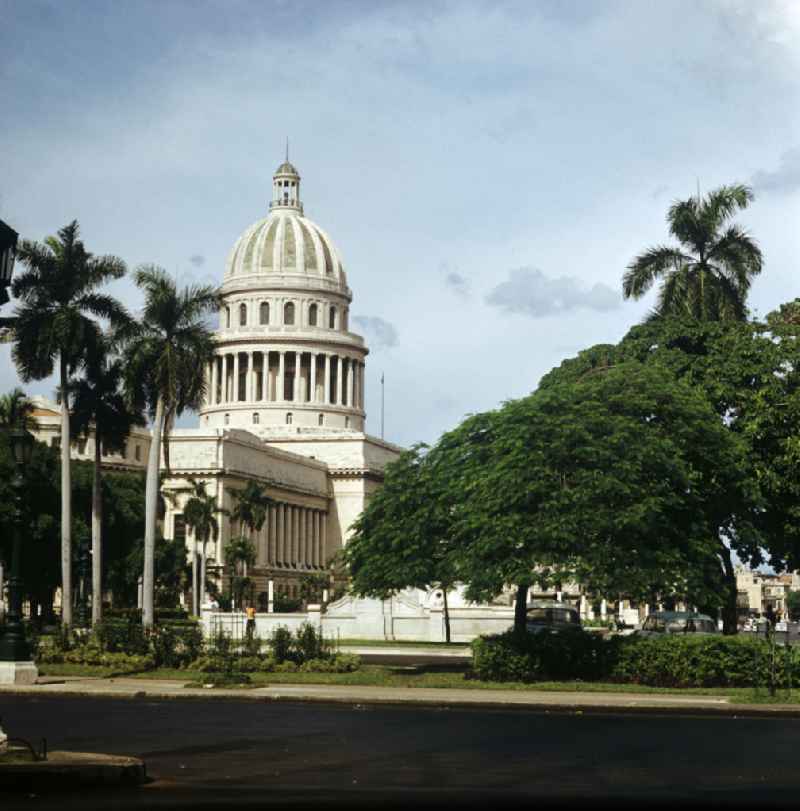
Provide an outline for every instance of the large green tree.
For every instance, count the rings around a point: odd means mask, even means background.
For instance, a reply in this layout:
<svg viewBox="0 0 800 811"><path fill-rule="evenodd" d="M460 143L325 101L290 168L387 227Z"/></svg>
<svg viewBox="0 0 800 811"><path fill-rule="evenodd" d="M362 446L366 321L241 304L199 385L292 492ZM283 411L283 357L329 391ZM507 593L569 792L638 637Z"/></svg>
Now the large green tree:
<svg viewBox="0 0 800 811"><path fill-rule="evenodd" d="M123 379L123 362L111 356L108 340L101 339L86 359L83 377L74 382L72 387L73 399L71 425L74 436L94 437L94 452L92 494L91 536L92 560L92 623L102 620L103 588L103 539L102 534L103 518L102 453L125 453L127 440L133 427L145 425L145 421L141 413L131 409L122 389Z"/></svg>
<svg viewBox="0 0 800 811"><path fill-rule="evenodd" d="M766 322L715 322L666 318L634 327L619 344L593 347L566 361L542 379L540 389L605 373L609 369L632 360L666 369L701 392L714 410L721 425L743 442L751 491L758 490L761 508L744 517L740 528L739 517L720 529L710 542L716 545L725 604L725 628L731 631L735 617L735 559L754 566L767 561L778 570L800 567L800 377L800 348L796 302L790 302L769 315Z"/></svg>
<svg viewBox="0 0 800 811"><path fill-rule="evenodd" d="M657 280L662 282L654 316L687 316L704 320L745 320L747 312L746 302L752 279L762 271L762 253L754 240L740 225L728 222L736 212L747 207L753 198L752 190L747 186L737 184L718 188L705 195L698 195L672 204L667 215L669 232L678 242L678 246L660 245L650 248L632 260L623 278L623 294L625 298L641 298Z"/></svg>
<svg viewBox="0 0 800 811"><path fill-rule="evenodd" d="M383 485L371 498L352 528L352 533L344 550L344 555L351 579L350 590L355 594L385 599L394 593L408 587L442 589L446 642L451 641L450 615L447 594L458 582L457 549L453 543L451 502L445 487L449 480L437 470L438 457L427 454L427 445L416 445L386 467Z"/></svg>
<svg viewBox="0 0 800 811"><path fill-rule="evenodd" d="M163 442L166 466L169 467L169 433L174 420L186 410L200 408L205 392L205 366L214 356L214 336L206 318L220 306L220 296L215 288L208 286L190 286L179 291L174 280L162 268L148 266L137 269L134 280L144 293L145 301L140 320L121 335L125 348L127 387L136 406L147 407L152 420L152 437L147 464L146 511L143 564L144 599L142 622L147 628L154 624L154 563L159 484L159 471Z"/></svg>
<svg viewBox="0 0 800 811"><path fill-rule="evenodd" d="M112 297L97 290L109 281L123 276L126 270L124 262L116 256L95 256L86 250L80 238L77 220L73 221L42 243L23 240L17 250L17 257L24 270L16 275L12 283L13 296L20 301L11 318L0 319L0 326L6 327L13 342L13 358L23 381L44 379L52 375L57 363L61 400L61 499L62 623L72 624L71 533L72 524L70 464L69 383L74 372L82 365L86 351L99 336L98 319L107 319L116 328L128 318L124 308Z"/></svg>

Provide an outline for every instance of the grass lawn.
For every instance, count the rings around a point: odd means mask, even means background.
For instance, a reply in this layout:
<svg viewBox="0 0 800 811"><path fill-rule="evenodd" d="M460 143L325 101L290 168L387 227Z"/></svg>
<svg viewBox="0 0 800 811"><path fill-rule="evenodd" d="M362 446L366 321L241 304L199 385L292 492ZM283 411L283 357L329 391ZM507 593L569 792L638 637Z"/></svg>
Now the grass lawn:
<svg viewBox="0 0 800 811"><path fill-rule="evenodd" d="M391 687L400 688L452 688L478 690L527 690L561 692L697 695L726 697L735 702L748 703L800 703L800 689L788 693L780 690L773 700L765 689L739 688L663 688L632 684L603 683L571 681L530 683L508 682L485 682L467 678L466 672L438 672L421 669L371 665L362 665L357 671L350 673L250 673L251 686L266 686L272 684L306 684ZM124 677L145 680L179 680L186 684L193 682L201 683L208 677L199 671L161 668L152 671L124 674ZM76 665L43 665L39 674L50 676L90 676L109 677L108 669Z"/></svg>

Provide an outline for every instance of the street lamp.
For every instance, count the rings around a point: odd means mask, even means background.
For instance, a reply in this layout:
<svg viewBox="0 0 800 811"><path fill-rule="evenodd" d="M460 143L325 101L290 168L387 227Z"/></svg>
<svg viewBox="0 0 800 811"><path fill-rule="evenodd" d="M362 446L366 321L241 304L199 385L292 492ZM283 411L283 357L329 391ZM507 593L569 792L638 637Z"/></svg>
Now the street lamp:
<svg viewBox="0 0 800 811"><path fill-rule="evenodd" d="M6 616L6 625L4 634L0 638L0 683L34 683L38 674L35 664L31 660L31 651L26 639L22 616L22 583L21 578L22 530L22 507L24 484L23 470L30 462L34 444L34 437L23 428L14 428L7 431L15 467L15 473L12 482L13 501L12 522L13 526L12 541L11 571L8 584L9 592L9 610Z"/></svg>
<svg viewBox="0 0 800 811"><path fill-rule="evenodd" d="M6 288L10 286L14 263L18 234L0 219L0 305L7 303L9 299Z"/></svg>

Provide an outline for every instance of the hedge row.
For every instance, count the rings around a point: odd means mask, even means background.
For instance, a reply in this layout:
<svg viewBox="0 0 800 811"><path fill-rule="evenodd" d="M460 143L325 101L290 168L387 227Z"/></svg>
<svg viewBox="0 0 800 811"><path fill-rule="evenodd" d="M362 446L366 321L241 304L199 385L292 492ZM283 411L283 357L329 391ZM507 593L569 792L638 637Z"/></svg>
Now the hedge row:
<svg viewBox="0 0 800 811"><path fill-rule="evenodd" d="M504 634L479 638L472 642L474 676L482 680L531 682L551 680L607 681L665 687L750 687L773 683L783 686L800 686L800 649L772 645L764 640L750 637L705 635L666 635L658 637L618 636L607 638L591 633L579 632L519 634L510 631Z"/></svg>

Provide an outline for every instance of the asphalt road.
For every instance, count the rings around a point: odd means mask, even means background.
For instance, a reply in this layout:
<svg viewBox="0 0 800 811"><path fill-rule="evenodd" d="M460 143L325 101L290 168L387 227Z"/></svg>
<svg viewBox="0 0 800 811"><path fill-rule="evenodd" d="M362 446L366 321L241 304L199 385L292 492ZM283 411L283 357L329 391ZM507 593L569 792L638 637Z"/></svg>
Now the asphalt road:
<svg viewBox="0 0 800 811"><path fill-rule="evenodd" d="M512 710L456 710L216 700L166 700L0 696L0 716L8 733L33 739L47 737L50 748L137 755L145 759L152 784L111 794L97 790L58 796L0 796L0 809L272 807L404 807L432 801L440 807L491 806L498 802L569 801L605 798L625 807L665 806L685 801L795 805L800 794L800 770L796 767L800 741L800 720L751 718L552 713Z"/></svg>

